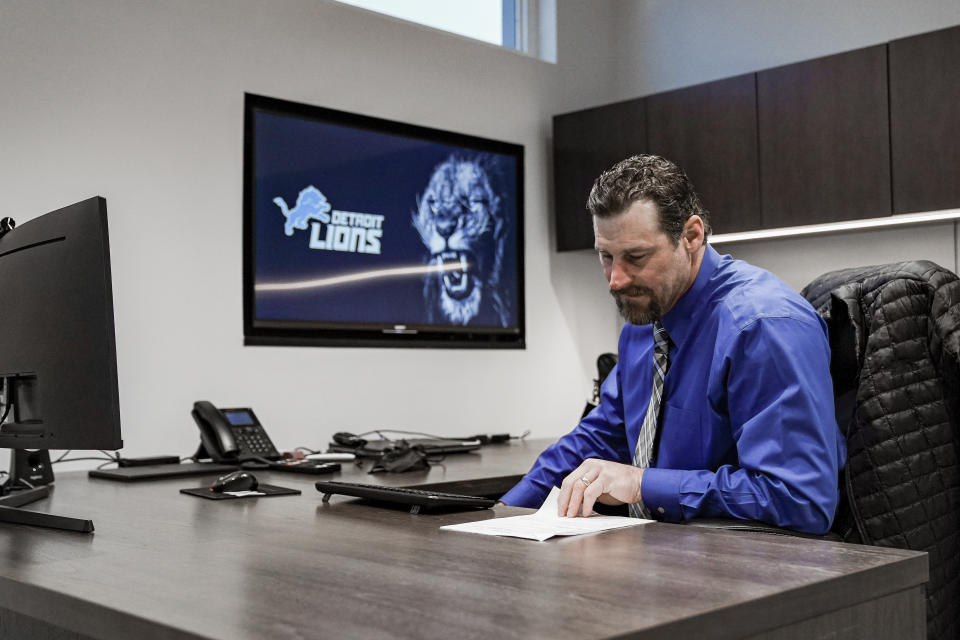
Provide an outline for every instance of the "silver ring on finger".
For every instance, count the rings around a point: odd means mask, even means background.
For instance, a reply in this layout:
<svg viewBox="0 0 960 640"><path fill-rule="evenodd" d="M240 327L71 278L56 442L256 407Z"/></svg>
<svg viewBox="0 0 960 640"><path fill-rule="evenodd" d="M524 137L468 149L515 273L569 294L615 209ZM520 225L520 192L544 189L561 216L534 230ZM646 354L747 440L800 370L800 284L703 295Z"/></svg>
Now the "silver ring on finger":
<svg viewBox="0 0 960 640"><path fill-rule="evenodd" d="M587 487L591 484L591 480L590 480L585 476L581 476L580 480L586 488Z"/></svg>

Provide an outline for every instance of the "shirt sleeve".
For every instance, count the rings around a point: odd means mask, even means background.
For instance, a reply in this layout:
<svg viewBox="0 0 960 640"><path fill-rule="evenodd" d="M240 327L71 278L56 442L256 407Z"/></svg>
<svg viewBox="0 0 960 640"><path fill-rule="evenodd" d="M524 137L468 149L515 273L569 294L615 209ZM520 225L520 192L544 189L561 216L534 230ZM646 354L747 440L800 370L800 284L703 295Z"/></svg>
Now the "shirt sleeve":
<svg viewBox="0 0 960 640"><path fill-rule="evenodd" d="M577 427L543 452L523 479L502 497L501 501L508 505L537 508L541 505L552 488L561 484L563 478L589 457L624 462L630 462L630 455L624 429L622 398L620 392L619 366L614 366L601 387L600 404L581 420Z"/></svg>
<svg viewBox="0 0 960 640"><path fill-rule="evenodd" d="M722 352L721 391L710 403L726 404L739 465L723 465L715 470L677 470L650 468L644 472L641 491L646 506L673 522L698 517L720 517L755 520L819 535L829 530L839 500L837 479L845 448L834 417L829 348L823 326L805 318L758 318L736 333Z"/></svg>

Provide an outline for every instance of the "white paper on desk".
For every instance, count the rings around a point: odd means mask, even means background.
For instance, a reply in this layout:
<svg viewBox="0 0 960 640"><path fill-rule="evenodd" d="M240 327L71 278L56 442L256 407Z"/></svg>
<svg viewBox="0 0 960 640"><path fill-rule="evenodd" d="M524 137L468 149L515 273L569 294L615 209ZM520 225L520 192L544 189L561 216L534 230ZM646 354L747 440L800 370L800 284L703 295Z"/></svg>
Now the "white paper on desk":
<svg viewBox="0 0 960 640"><path fill-rule="evenodd" d="M491 519L482 521L444 526L440 529L490 535L517 537L542 541L558 535L578 535L625 527L635 526L652 522L652 520L615 516L594 515L589 517L568 518L557 515L558 509L559 489L554 487L539 510L535 514Z"/></svg>

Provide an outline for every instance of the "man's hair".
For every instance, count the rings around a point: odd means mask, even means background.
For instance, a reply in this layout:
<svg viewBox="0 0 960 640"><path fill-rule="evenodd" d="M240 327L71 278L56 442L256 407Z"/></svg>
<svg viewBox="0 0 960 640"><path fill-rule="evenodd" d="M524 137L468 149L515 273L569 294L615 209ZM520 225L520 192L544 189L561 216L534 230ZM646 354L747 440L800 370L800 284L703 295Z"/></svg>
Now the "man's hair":
<svg viewBox="0 0 960 640"><path fill-rule="evenodd" d="M661 227L671 238L675 247L679 242L684 225L691 215L697 215L703 220L705 236L711 232L708 212L703 207L688 177L676 164L659 156L651 155L636 155L621 161L599 176L592 187L587 203L587 208L594 217L603 218L614 216L624 212L636 201L650 200L657 206Z"/></svg>

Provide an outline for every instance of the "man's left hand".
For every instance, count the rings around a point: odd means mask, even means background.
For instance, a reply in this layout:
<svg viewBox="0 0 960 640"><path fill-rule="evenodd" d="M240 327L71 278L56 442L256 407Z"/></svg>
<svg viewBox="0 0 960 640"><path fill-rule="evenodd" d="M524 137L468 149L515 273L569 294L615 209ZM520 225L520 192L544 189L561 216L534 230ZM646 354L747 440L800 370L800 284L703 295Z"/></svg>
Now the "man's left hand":
<svg viewBox="0 0 960 640"><path fill-rule="evenodd" d="M586 460L563 480L560 493L558 515L569 517L583 516L591 515L595 502L610 505L635 503L641 501L641 485L643 469L635 466L592 458Z"/></svg>

